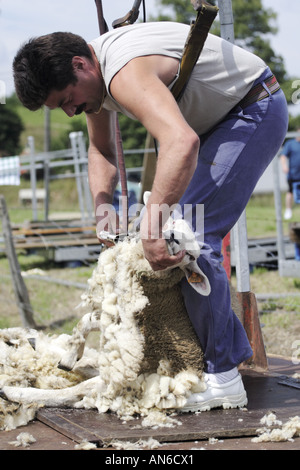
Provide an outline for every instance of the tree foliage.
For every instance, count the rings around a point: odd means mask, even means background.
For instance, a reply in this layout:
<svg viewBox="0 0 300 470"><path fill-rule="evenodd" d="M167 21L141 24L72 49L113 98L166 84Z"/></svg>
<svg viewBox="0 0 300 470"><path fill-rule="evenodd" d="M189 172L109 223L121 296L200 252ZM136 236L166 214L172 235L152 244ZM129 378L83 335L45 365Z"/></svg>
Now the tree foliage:
<svg viewBox="0 0 300 470"><path fill-rule="evenodd" d="M232 0L232 7L233 11L235 43L240 46L251 51L263 59L270 67L278 79L289 102L294 91L292 85L293 79L287 75L284 64L284 59L273 50L270 41L271 35L277 34L277 14L271 9L263 7L263 0ZM189 24L194 19L196 14L190 0L157 0L157 16L148 17L147 21L174 21ZM146 130L140 123L120 114L119 120L124 149L140 149L145 146ZM13 111L17 104L12 100L6 107L0 106L0 150L4 151L2 137L4 132L10 133L10 141L5 136L5 153L15 154L19 141L19 136L11 134L20 132L20 123L15 120L15 124L6 125L6 120L3 116L4 109L9 108ZM57 148L62 146L62 140L67 146L69 130L83 130L86 135L86 127L74 122L74 127L65 132L65 136L61 136L57 141L53 141L52 146ZM217 16L210 32L220 35L220 24ZM137 156L125 158L127 166L138 166ZM215 0L205 0L214 5L219 3ZM11 115L9 119L14 119Z"/></svg>
<svg viewBox="0 0 300 470"><path fill-rule="evenodd" d="M20 144L20 135L24 128L24 126L21 120L16 111L5 104L1 104L0 107L0 157L17 155L21 151Z"/></svg>
<svg viewBox="0 0 300 470"><path fill-rule="evenodd" d="M240 46L249 50L263 59L270 67L281 83L287 78L283 58L275 53L271 46L268 35L277 33L276 19L277 15L273 10L264 8L262 4L262 0L232 0L232 7L234 22L234 29L235 43ZM186 0L159 0L160 6L168 10L163 10L159 9L158 20L172 20L183 23L190 24L191 19L195 17L195 11L190 1ZM218 16L212 27L211 32L220 36L220 26ZM218 4L213 0L208 0L212 4Z"/></svg>

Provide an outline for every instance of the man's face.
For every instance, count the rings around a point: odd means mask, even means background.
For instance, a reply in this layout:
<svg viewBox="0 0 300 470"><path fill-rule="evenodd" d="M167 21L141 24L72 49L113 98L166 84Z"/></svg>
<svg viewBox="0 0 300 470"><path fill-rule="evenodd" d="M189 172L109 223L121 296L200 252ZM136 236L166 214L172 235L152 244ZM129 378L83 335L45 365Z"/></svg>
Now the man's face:
<svg viewBox="0 0 300 470"><path fill-rule="evenodd" d="M50 109L61 108L70 118L83 112L90 114L96 112L99 108L102 99L103 93L101 80L95 70L83 58L82 61L78 61L74 71L77 78L77 83L69 85L61 91L55 90L51 91L45 103Z"/></svg>

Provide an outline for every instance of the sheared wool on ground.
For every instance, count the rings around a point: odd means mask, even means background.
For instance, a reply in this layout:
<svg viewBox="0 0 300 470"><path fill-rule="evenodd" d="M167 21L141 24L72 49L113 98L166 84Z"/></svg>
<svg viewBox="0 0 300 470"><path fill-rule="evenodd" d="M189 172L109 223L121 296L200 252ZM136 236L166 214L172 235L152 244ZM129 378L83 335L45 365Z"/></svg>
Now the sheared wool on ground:
<svg viewBox="0 0 300 470"><path fill-rule="evenodd" d="M205 387L202 377L203 359L202 351L185 309L179 286L183 273L179 268L153 273L148 262L144 258L141 241L134 238L126 240L102 252L92 276L87 291L82 297L82 306L89 309L94 320L99 323L100 336L99 349L92 352L82 347L80 352L81 358L72 373L63 371L56 367L67 350L82 339L75 327L73 336L63 335L53 338L40 332L3 330L0 341L3 369L0 379L0 385L9 400L21 403L25 406L44 403L48 406L60 406L64 405L85 408L96 408L100 412L113 411L123 419L130 419L135 413L148 418L147 425L172 425L166 410L177 409L184 405L190 393L202 391ZM36 350L28 344L28 336L35 337ZM87 363L91 368L85 377ZM91 357L92 365L88 363Z"/></svg>
<svg viewBox="0 0 300 470"><path fill-rule="evenodd" d="M266 415L262 418L260 422L264 427L257 429L259 436L252 439L252 442L258 443L263 442L279 442L292 441L296 437L300 437L300 417L298 416L291 417L287 422L283 424L280 420L277 419L275 413L271 413Z"/></svg>
<svg viewBox="0 0 300 470"><path fill-rule="evenodd" d="M72 386L83 380L83 376L75 371L67 372L57 368L61 352L61 345L65 342L67 335L49 337L33 329L17 328L6 329L0 330L0 389L6 386L18 387L34 387L40 389L58 389ZM0 397L0 430L10 430L26 424L34 418L39 406L35 403L24 403L8 402ZM38 341L39 346L36 351L28 341Z"/></svg>

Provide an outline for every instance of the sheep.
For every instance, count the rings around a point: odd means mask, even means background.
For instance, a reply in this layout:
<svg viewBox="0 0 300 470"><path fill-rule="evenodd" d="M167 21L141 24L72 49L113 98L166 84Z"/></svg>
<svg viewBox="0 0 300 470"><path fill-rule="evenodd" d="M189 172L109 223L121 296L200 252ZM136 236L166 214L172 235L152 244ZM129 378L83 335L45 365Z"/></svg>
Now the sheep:
<svg viewBox="0 0 300 470"><path fill-rule="evenodd" d="M206 295L211 291L207 278L199 269L195 261L200 249L184 220L170 221L167 230L173 234L168 243L173 252L188 245L190 249L181 265L164 271L153 272L144 256L142 243L138 235L130 236L108 249L102 251L88 284L89 288L82 296L81 306L90 310L79 322L71 336L67 335L52 340L41 333L34 334L36 349L32 355L38 355L50 347L54 351L51 366L55 376L65 373L69 384L50 382L41 388L29 382L16 384L0 383L2 391L0 396L12 402L25 405L64 406L79 408L94 408L103 413L109 410L126 420L136 414L151 417L167 426L166 410L182 408L191 393L203 391L206 387L203 380L203 353L197 337L188 317L181 293L180 282L185 275L194 283L194 287ZM86 338L91 330L99 330L100 337L96 363L89 377L83 377L80 363L89 361L89 351L84 347ZM184 235L179 245L175 236Z"/></svg>
<svg viewBox="0 0 300 470"><path fill-rule="evenodd" d="M94 354L92 350L86 348L85 355L73 371L67 372L56 367L65 348L65 344L70 335L46 336L43 332L25 328L9 328L0 330L0 388L7 386L14 390L26 389L34 392L53 388L67 390L71 387L98 373L98 356ZM8 430L24 425L33 419L39 406L31 398L24 404L21 400L8 402L0 398L0 429ZM84 368L88 361L89 367Z"/></svg>

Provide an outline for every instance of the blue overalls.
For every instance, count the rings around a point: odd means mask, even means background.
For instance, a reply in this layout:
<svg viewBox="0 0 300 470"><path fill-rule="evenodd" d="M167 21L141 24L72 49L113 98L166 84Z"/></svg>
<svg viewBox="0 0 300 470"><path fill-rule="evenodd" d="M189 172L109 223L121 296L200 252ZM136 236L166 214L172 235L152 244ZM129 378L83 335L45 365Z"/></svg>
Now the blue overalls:
<svg viewBox="0 0 300 470"><path fill-rule="evenodd" d="M286 99L280 88L278 91L264 99L249 105L243 109L238 105L219 124L200 139L200 149L197 168L189 185L180 202L182 207L186 204L204 204L204 231L203 244L198 262L199 266L208 277L211 287L211 294L206 297L199 294L189 285L185 278L182 282L182 291L189 316L202 346L206 365L206 372L213 373L228 371L253 355L245 330L232 309L228 279L222 264L222 240L235 224L244 210L257 182L278 151L284 140L288 125L288 113ZM254 84L261 83L268 92L264 82L272 73L268 68ZM196 231L195 213L193 219L193 227Z"/></svg>

